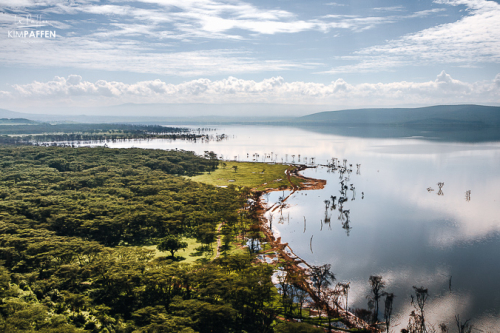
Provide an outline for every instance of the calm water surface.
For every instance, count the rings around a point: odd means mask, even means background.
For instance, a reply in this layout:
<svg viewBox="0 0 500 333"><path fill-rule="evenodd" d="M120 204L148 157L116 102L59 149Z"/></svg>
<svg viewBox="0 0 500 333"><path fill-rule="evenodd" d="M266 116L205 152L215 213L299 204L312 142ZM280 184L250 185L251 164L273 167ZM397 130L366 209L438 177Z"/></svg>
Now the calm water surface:
<svg viewBox="0 0 500 333"><path fill-rule="evenodd" d="M287 127L257 126L225 126L212 133L229 134L229 140L208 143L160 140L110 144L111 147L131 147L192 150L199 154L210 149L227 159L252 160L254 152L260 154L259 162L264 155L272 152L277 160L296 161L314 157L316 164L325 164L335 157L352 165L352 173L343 175L344 183L348 186L347 201L342 204L342 211L348 210L349 222L346 226L346 214L339 211L339 207L324 203L333 196L340 197L341 179L338 172L330 172L325 166L303 171L304 176L328 180L323 190L297 192L288 200L285 209L273 213L273 230L284 242L288 242L296 254L311 264L318 265L330 263L338 281L351 281L350 306L367 308L368 281L369 275L381 275L386 282L385 290L396 295L393 321L396 327L405 327L412 307L410 303L413 286L423 286L429 289L429 299L426 308L426 321L436 325L444 321L455 328L454 317L458 313L463 320L471 318L478 331L500 332L500 141L466 142L475 136L464 132L466 139L455 142L427 134L423 137L397 137L383 138L383 133L370 137L365 129L354 130L351 136L335 134L333 129L310 130ZM270 203L276 202L283 192L274 192L268 196ZM383 299L379 307L383 313ZM438 183L444 183L439 191ZM461 136L455 132L454 139ZM470 190L470 199L465 195Z"/></svg>

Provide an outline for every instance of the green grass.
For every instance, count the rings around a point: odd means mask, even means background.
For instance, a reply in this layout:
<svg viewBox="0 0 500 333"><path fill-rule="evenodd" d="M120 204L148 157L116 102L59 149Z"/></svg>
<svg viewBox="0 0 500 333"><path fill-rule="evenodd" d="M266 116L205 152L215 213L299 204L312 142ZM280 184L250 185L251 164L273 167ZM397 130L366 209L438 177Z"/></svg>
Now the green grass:
<svg viewBox="0 0 500 333"><path fill-rule="evenodd" d="M285 170L290 167L289 165L246 162L228 162L221 162L218 169L210 173L206 173L188 178L194 181L219 186L227 186L232 184L236 186L245 186L259 190L263 190L267 188L278 188L281 186L288 186L289 184L286 177ZM295 177L291 177L294 184L300 184L303 180ZM233 166L237 167L236 173ZM222 163L226 164L225 168Z"/></svg>
<svg viewBox="0 0 500 333"><path fill-rule="evenodd" d="M210 252L205 252L201 254L195 249L203 245L195 240L197 239L183 237L182 240L188 243L188 247L175 253L177 260L181 257L185 259L179 260L179 262L184 263L194 263L198 260L211 260L215 258L217 251L217 242L212 243L213 254ZM244 253L247 253L247 249L240 248L241 242L232 242L228 251L227 252L228 255L232 255ZM170 257L170 251L162 252L157 249L157 245L150 245L148 246L143 246L143 248L150 250L155 251L154 259L159 258L165 258ZM222 251L220 256L223 256Z"/></svg>
<svg viewBox="0 0 500 333"><path fill-rule="evenodd" d="M231 242L230 247L228 253L228 255L232 255L248 253L248 249L246 248L241 248L242 242L238 240L239 241L235 241ZM222 257L222 252L221 255ZM245 243L244 241L243 243Z"/></svg>
<svg viewBox="0 0 500 333"><path fill-rule="evenodd" d="M213 254L205 252L204 254L200 255L196 255L197 253L196 247L197 248L203 245L198 242L193 238L187 238L183 237L182 240L188 243L188 247L175 253L175 257L181 257L186 258L178 262L187 263L194 263L199 259L206 258L210 260L214 258L216 254L216 248L217 244L215 241L212 245L213 250ZM144 246L144 248L155 251L155 258L166 257L170 257L170 252L162 252L157 249L157 245L151 245L149 246Z"/></svg>

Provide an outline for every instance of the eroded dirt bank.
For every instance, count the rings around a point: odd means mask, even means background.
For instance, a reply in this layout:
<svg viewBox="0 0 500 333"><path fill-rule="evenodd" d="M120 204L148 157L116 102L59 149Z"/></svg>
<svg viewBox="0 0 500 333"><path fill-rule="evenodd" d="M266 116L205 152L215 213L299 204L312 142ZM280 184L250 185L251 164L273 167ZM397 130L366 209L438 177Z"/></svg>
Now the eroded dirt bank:
<svg viewBox="0 0 500 333"><path fill-rule="evenodd" d="M378 330L355 316L355 315L342 309L334 309L330 306L320 297L315 292L311 286L312 284L309 278L311 267L309 264L293 253L293 251L289 245L281 242L281 237L276 238L268 225L268 221L264 214L268 211L277 209L276 205L266 208L261 197L264 193L283 190L284 189L265 189L267 190L254 192L255 207L254 208L259 220L260 229L265 236L267 242L272 248L264 252L274 252L278 254L278 257L284 261L287 269L298 277L297 282L303 290L307 291L314 302L322 307L323 311L327 311L333 317L343 317L342 321L347 327L352 328L365 329L372 332L380 332ZM301 165L293 169L286 169L286 175L290 185L289 187L292 191L288 196L281 201L283 203L294 193L299 190L310 190L323 189L326 184L326 180L310 178L303 176L299 172L309 167ZM292 181L292 175L305 181L297 184Z"/></svg>

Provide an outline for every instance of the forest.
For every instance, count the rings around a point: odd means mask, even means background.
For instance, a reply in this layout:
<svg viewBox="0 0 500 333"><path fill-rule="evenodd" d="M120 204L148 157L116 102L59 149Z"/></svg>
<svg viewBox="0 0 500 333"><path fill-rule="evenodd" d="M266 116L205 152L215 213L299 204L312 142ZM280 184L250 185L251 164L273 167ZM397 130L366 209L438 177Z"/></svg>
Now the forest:
<svg viewBox="0 0 500 333"><path fill-rule="evenodd" d="M184 236L196 238L202 245L214 242L216 225L224 220L235 235L244 218L238 211L245 203L247 191L230 186L223 189L186 180L178 175L192 175L217 167L217 160L195 156L192 152L131 149L41 147L7 147L0 147L0 249L2 264L0 276L1 313L0 326L4 332L76 332L82 330L96 332L268 332L276 315L271 305L276 292L271 280L272 269L269 265L255 263L249 254L225 255L213 261L201 260L193 264L184 264L176 259L154 258L153 251L144 249L143 245L157 244L167 236Z"/></svg>

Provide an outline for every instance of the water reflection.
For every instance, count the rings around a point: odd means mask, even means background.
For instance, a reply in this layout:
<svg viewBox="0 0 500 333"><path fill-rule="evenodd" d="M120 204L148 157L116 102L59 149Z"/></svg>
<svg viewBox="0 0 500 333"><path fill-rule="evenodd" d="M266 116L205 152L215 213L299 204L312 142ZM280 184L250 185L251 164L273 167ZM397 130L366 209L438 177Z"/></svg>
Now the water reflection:
<svg viewBox="0 0 500 333"><path fill-rule="evenodd" d="M436 185L438 185L439 190L437 194L437 195L441 195L441 196L445 194L443 193L442 189L443 185L444 187L444 183L442 182L440 182Z"/></svg>
<svg viewBox="0 0 500 333"><path fill-rule="evenodd" d="M339 213L337 218L341 223L342 227L345 231L348 237L352 228L350 225L350 209L345 209L343 204L349 201L349 193L351 193L350 201L354 201L356 197L356 189L353 183L347 185L350 180L351 173L353 172L352 165L347 163L348 159L343 159L343 163L341 164L339 158L334 157L326 166L326 172L332 174L339 173L339 181L338 183L340 187L339 192L339 197L337 202L337 196L330 195L329 199L324 200L325 206L324 223L328 224L329 229L331 230L331 216L329 213L329 207L331 211L338 210ZM361 164L356 164L357 172L356 170L356 175L361 176L360 169ZM362 192L362 198L364 198L364 192Z"/></svg>

